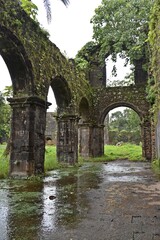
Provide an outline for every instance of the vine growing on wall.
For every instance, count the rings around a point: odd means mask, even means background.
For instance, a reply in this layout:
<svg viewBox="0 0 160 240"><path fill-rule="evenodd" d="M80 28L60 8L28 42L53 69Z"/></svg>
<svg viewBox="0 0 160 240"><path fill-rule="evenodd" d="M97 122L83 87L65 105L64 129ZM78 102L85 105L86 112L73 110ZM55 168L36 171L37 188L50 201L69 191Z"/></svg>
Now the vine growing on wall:
<svg viewBox="0 0 160 240"><path fill-rule="evenodd" d="M37 5L35 5L32 1L28 0L19 0L21 1L21 5L22 7L28 15L36 21L37 21L38 8Z"/></svg>
<svg viewBox="0 0 160 240"><path fill-rule="evenodd" d="M148 81L147 94L148 92L148 98L152 105L152 112L154 115L154 119L158 120L157 115L157 113L160 106L159 93L160 71L159 67L160 61L159 63L160 53L160 42L159 44L160 38L160 28L159 30L160 22L160 0L155 0L154 5L153 5L150 17L149 28L149 33L148 38L150 45L150 67L149 71L150 73L150 77Z"/></svg>

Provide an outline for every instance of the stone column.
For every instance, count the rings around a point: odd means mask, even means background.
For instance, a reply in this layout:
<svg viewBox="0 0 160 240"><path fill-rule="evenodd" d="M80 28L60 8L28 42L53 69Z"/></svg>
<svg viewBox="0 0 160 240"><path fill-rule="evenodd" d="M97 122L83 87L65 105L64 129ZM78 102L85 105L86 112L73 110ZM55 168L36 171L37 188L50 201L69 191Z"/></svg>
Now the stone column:
<svg viewBox="0 0 160 240"><path fill-rule="evenodd" d="M142 124L141 125L142 141L142 156L147 160L151 160L152 158L152 144L151 129L151 123L149 119L144 119Z"/></svg>
<svg viewBox="0 0 160 240"><path fill-rule="evenodd" d="M83 157L99 157L104 155L104 125L92 125L84 123L79 125L80 127L79 131L80 135L80 155Z"/></svg>
<svg viewBox="0 0 160 240"><path fill-rule="evenodd" d="M12 108L11 134L10 143L10 176L29 176L35 174L44 173L44 165L45 143L45 136L46 114L46 109L49 104L42 100L37 97L30 97L26 98L16 98L8 99Z"/></svg>
<svg viewBox="0 0 160 240"><path fill-rule="evenodd" d="M82 123L84 124L79 124L79 150L80 156L87 158L91 156L91 146L89 145L91 145L90 141L91 143L90 137L91 139L91 129L92 129L89 123Z"/></svg>
<svg viewBox="0 0 160 240"><path fill-rule="evenodd" d="M68 116L57 117L57 157L59 162L69 164L71 165L77 163L78 161L78 124L79 118L76 116L72 115L68 115Z"/></svg>

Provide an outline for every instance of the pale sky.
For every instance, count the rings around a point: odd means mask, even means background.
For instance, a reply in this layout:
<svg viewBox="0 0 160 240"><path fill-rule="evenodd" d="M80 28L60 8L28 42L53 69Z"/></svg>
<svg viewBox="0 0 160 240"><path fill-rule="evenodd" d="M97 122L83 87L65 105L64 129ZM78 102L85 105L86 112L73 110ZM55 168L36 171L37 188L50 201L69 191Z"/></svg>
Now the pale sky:
<svg viewBox="0 0 160 240"><path fill-rule="evenodd" d="M32 0L38 6L39 10L38 19L41 24L50 34L50 40L57 45L61 52L66 54L66 56L70 58L74 58L76 54L87 42L92 40L93 31L92 30L92 24L90 24L90 20L94 14L94 9L101 4L101 0L70 0L70 4L66 8L60 0L51 0L52 16L52 20L50 24L47 23L46 14L43 4L43 0ZM1 74L0 89L1 92L6 86L11 85L11 80L9 75L8 70L4 62L0 56L0 70ZM53 111L56 107L53 91L49 91L48 101L52 103L52 107L50 107L49 111ZM107 77L111 77L111 73L109 73Z"/></svg>

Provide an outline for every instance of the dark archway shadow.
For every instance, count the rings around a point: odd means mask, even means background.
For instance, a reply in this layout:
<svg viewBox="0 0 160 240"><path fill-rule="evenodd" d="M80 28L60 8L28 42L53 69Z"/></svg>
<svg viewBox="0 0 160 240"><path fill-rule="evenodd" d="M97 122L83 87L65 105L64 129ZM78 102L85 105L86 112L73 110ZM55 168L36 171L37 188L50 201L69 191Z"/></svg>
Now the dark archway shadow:
<svg viewBox="0 0 160 240"><path fill-rule="evenodd" d="M19 93L24 93L28 95L30 95L34 93L33 75L32 66L30 61L27 55L23 45L11 31L0 25L0 54L5 62L8 68L11 77L13 89L13 95L15 95Z"/></svg>

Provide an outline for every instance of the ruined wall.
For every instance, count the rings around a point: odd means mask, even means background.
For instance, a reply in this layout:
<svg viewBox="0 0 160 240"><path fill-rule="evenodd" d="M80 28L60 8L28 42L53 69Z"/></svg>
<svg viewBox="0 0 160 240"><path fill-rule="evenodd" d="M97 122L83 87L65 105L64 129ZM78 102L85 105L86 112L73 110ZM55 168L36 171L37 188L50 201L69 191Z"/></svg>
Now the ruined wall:
<svg viewBox="0 0 160 240"><path fill-rule="evenodd" d="M0 7L1 11L0 18L0 52L10 72L13 86L14 97L18 97L35 95L44 100L46 100L49 86L52 84L56 90L56 86L54 84L55 79L62 79L67 84L70 91L70 103L76 112L77 103L82 96L82 92L88 99L90 92L88 91L83 91L83 89L89 88L89 85L85 78L84 74L79 72L68 59L65 58L56 45L49 40L46 32L40 28L39 24L31 19L20 6L18 0L13 1L11 0L4 1L0 0ZM14 58L14 61L10 60Z"/></svg>
<svg viewBox="0 0 160 240"><path fill-rule="evenodd" d="M46 144L52 144L56 145L57 135L57 126L55 117L55 113L53 112L47 112L46 117L46 123L45 136Z"/></svg>
<svg viewBox="0 0 160 240"><path fill-rule="evenodd" d="M152 107L151 111L152 113L153 129L153 133L155 145L156 153L153 157L160 158L160 1L156 0L153 7L151 16L150 25L149 39L151 50L151 72L153 77L149 83L149 98L151 99Z"/></svg>
<svg viewBox="0 0 160 240"><path fill-rule="evenodd" d="M103 124L105 117L109 111L117 107L123 106L132 108L133 110L137 112L141 119L144 117L149 115L150 104L149 103L146 98L147 97L146 90L145 86L138 86L134 85L136 86L120 87L110 87L97 89L95 93L94 104L95 108L95 112L93 113L93 117L92 119L99 122L99 124Z"/></svg>

